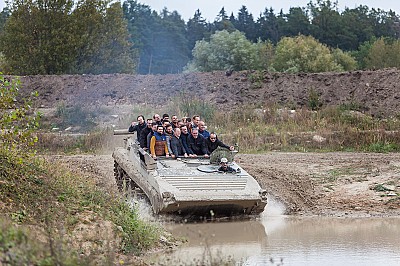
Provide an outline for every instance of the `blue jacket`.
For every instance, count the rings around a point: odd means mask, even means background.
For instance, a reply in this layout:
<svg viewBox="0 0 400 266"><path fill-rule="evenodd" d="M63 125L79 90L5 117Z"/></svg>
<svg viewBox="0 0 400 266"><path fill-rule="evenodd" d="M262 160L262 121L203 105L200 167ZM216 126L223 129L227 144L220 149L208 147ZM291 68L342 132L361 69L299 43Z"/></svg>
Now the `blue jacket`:
<svg viewBox="0 0 400 266"><path fill-rule="evenodd" d="M198 132L206 139L210 137L210 132L206 130L203 131L199 130Z"/></svg>
<svg viewBox="0 0 400 266"><path fill-rule="evenodd" d="M161 134L157 132L154 132L154 135L157 141L166 141L166 136L165 134Z"/></svg>

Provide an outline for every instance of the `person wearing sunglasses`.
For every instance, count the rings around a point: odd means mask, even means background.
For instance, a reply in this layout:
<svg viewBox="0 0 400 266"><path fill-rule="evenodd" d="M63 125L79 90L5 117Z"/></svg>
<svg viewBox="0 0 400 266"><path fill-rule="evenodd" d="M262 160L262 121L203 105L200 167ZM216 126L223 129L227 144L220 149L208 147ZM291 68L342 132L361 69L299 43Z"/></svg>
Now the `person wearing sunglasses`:
<svg viewBox="0 0 400 266"><path fill-rule="evenodd" d="M234 149L234 146L229 146L225 144L220 140L218 138L216 133L215 132L211 132L209 137L206 140L206 144L209 154L210 154L216 149L219 147L222 147L230 150L231 151L235 150Z"/></svg>

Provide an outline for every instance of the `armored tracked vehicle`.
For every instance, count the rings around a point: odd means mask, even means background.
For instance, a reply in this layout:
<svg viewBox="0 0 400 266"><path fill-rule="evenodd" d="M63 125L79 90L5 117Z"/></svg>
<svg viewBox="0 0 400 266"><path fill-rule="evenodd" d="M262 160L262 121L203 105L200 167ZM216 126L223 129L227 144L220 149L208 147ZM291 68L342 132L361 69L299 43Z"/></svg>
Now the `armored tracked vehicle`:
<svg viewBox="0 0 400 266"><path fill-rule="evenodd" d="M237 152L232 152L225 149L218 149L211 154L210 158L183 158L175 159L158 156L155 161L148 152L142 149L136 139L135 134L130 134L125 130L115 130L114 135L128 135L124 140L124 147L116 148L113 153L114 163L114 173L119 190L140 188L147 195L155 214L167 213L171 214L211 216L241 215L256 214L262 213L267 203L267 192L259 186L256 180L234 161L234 156ZM219 161L222 157L227 158L231 167L236 170L232 173L218 171Z"/></svg>

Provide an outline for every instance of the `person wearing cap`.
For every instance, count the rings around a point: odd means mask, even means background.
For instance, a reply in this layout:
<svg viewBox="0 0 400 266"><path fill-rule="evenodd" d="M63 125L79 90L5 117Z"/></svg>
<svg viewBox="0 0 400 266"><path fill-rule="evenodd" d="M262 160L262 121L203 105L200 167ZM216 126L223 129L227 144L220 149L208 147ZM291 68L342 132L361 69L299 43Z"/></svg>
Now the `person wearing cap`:
<svg viewBox="0 0 400 266"><path fill-rule="evenodd" d="M236 170L231 167L228 165L228 161L227 158L221 158L220 164L220 168L219 166L218 171L232 173L236 173Z"/></svg>

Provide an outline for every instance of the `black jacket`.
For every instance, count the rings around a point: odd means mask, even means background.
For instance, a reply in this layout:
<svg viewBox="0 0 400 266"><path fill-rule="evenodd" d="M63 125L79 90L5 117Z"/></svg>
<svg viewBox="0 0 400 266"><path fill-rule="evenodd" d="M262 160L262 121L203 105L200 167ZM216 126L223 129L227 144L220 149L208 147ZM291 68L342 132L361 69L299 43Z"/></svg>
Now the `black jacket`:
<svg viewBox="0 0 400 266"><path fill-rule="evenodd" d="M181 133L180 139L181 139L183 146L187 153L189 154L188 141L189 134L187 134Z"/></svg>
<svg viewBox="0 0 400 266"><path fill-rule="evenodd" d="M225 144L217 138L215 142L212 142L209 137L208 139L207 137L206 142L207 149L210 154L216 149L219 147L222 147L227 149L231 148L229 146Z"/></svg>
<svg viewBox="0 0 400 266"><path fill-rule="evenodd" d="M183 145L182 140L180 137L179 139L174 135L171 137L170 144L172 151L171 153L175 155L176 157L181 156L182 156L186 153L187 153Z"/></svg>
<svg viewBox="0 0 400 266"><path fill-rule="evenodd" d="M128 130L130 132L135 132L136 130L137 134L137 140L139 141L141 131L147 127L147 124L145 122L142 124L137 124L133 126L133 125L130 126Z"/></svg>
<svg viewBox="0 0 400 266"><path fill-rule="evenodd" d="M230 166L228 166L225 168L221 166L218 168L218 171L223 172L232 173L236 173L236 170L234 169Z"/></svg>
<svg viewBox="0 0 400 266"><path fill-rule="evenodd" d="M147 127L143 129L142 130L140 134L139 139L140 147L142 148L146 148L148 146L147 143L147 136L152 130L153 129Z"/></svg>
<svg viewBox="0 0 400 266"><path fill-rule="evenodd" d="M189 154L203 155L208 154L207 146L206 145L205 139L200 133L196 139L191 135L188 138L188 150Z"/></svg>

